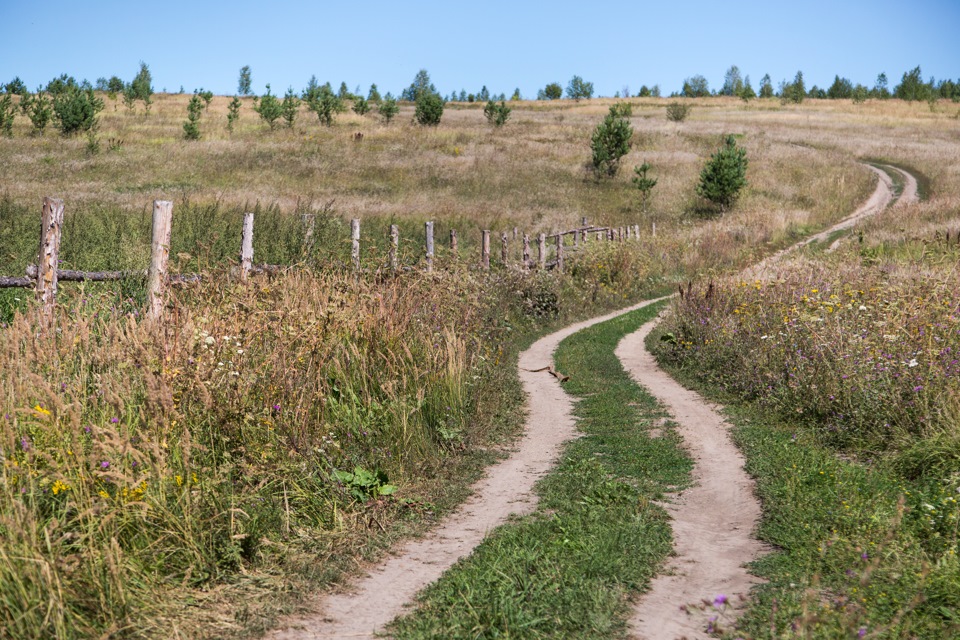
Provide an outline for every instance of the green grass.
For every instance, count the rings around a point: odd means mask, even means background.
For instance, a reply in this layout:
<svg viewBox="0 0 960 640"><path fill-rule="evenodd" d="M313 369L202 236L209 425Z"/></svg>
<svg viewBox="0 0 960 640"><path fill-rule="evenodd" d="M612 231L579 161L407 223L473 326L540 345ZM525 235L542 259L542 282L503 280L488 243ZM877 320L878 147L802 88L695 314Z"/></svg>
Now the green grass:
<svg viewBox="0 0 960 640"><path fill-rule="evenodd" d="M734 439L747 458L747 470L755 479L764 510L758 536L776 549L753 564L752 572L768 581L755 589L752 601L732 638L852 638L862 632L871 638L953 638L960 634L960 566L957 554L957 522L960 515L960 489L957 478L914 478L895 465L876 458L846 456L823 444L811 427L774 419L770 412L746 403L730 406L727 416L735 426ZM718 402L733 402L734 398L674 367L672 373Z"/></svg>
<svg viewBox="0 0 960 640"><path fill-rule="evenodd" d="M646 589L650 580L671 549L671 532L665 511L650 502L669 490L688 483L691 463L680 448L680 439L668 425L655 440L647 434L652 423L666 416L655 400L630 380L613 352L620 338L656 315L658 304L584 330L563 341L556 355L557 368L571 376L566 389L579 398L575 411L583 437L567 445L560 464L536 487L541 501L535 514L517 519L495 530L477 549L421 594L417 611L395 622L390 631L397 638L608 638L624 636L629 597Z"/></svg>

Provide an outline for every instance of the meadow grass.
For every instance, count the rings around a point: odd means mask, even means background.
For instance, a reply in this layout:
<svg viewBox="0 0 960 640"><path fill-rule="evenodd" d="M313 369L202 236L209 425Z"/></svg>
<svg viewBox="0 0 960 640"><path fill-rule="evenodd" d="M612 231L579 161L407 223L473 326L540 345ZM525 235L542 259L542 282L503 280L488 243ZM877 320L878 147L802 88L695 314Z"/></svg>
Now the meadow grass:
<svg viewBox="0 0 960 640"><path fill-rule="evenodd" d="M417 611L394 622L389 631L396 638L448 637L453 638L607 638L624 637L630 598L647 588L649 581L670 551L670 529L666 513L652 502L689 482L690 463L661 406L629 378L613 352L621 337L653 318L661 306L655 304L581 331L562 342L555 356L556 367L571 377L564 387L578 399L575 412L583 436L567 444L559 464L536 486L540 499L537 512L497 528L468 556L420 595Z"/></svg>

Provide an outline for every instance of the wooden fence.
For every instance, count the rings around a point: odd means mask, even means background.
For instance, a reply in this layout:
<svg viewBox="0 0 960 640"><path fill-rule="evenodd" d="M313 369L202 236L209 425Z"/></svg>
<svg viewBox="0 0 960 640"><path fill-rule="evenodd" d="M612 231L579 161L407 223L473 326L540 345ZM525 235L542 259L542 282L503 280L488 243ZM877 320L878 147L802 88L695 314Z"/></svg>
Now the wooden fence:
<svg viewBox="0 0 960 640"><path fill-rule="evenodd" d="M25 276L0 276L0 288L18 287L35 289L36 296L48 318L52 319L59 282L93 281L98 282L147 277L147 317L153 321L160 317L165 304L165 291L169 283L197 281L199 274L168 274L168 266L173 214L173 202L157 200L153 203L151 258L149 268L144 271L105 271L95 272L58 269L58 262L64 211L63 200L44 197L41 219L40 245L36 264L27 266ZM516 265L528 269L564 268L565 253L570 250L575 251L593 241L624 241L640 238L639 225L619 227L600 227L587 224L587 218L582 218L579 228L547 235L543 233L537 234L537 260L531 260L531 237L525 233L521 235L516 227L511 232L500 232L500 263L505 266L511 265L509 247L511 241L522 241L522 258ZM282 267L272 265L253 265L254 213L245 213L243 220L238 272L241 281L247 281L251 274L278 272ZM427 272L433 272L435 253L434 222L429 220L425 225L424 250L424 267ZM361 270L361 221L354 218L351 222L351 261L354 270ZM389 231L389 268L397 271L400 267L398 257L400 237L398 225L391 225ZM479 268L489 271L491 263L491 230L482 230ZM459 260L458 234L454 228L449 232L449 250L453 260ZM313 226L306 219L304 243L308 247L313 241ZM550 244L554 248L552 260L547 257Z"/></svg>

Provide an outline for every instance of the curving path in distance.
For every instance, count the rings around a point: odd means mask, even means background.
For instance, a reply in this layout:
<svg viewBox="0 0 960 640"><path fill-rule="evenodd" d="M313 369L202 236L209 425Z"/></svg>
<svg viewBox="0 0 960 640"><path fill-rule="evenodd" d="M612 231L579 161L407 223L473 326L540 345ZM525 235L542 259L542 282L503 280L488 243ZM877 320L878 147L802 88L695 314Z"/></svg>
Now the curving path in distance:
<svg viewBox="0 0 960 640"><path fill-rule="evenodd" d="M744 458L728 436L729 426L713 405L694 392L683 387L658 367L653 355L645 349L644 340L656 324L655 319L621 340L616 351L624 367L637 382L648 389L670 412L694 462L693 487L676 495L667 509L671 513L675 556L668 562L667 571L654 578L650 590L641 597L630 620L631 635L646 640L697 640L715 637L707 632L710 617L719 616L720 625L725 626L733 621L745 604L750 588L759 581L747 572L745 565L764 551L764 546L752 535L761 514L761 505L755 496L753 480L744 471ZM816 241L824 241L837 231L848 229L866 217L883 211L896 200L893 182L885 171L866 165L878 174L878 186L870 198L850 216L828 229L774 255L744 272L747 277L763 278L789 252ZM884 168L902 174L905 186L897 204L917 201L917 184L913 176L893 167ZM837 239L828 250L832 250L839 244Z"/></svg>

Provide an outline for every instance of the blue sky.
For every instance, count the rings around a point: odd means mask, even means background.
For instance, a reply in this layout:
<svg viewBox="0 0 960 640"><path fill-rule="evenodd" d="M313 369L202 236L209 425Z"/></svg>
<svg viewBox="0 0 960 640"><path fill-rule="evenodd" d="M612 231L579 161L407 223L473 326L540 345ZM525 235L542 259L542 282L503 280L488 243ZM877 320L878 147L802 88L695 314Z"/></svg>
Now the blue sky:
<svg viewBox="0 0 960 640"><path fill-rule="evenodd" d="M879 71L887 72L891 88L906 71L920 64L924 77L960 79L960 0L843 0L798 2L667 0L595 3L486 0L468 3L427 1L291 2L287 0L214 2L170 0L166 2L0 0L0 84L18 76L32 89L63 72L93 81L113 75L132 80L141 59L149 65L156 91L205 88L224 95L236 92L239 67L251 65L254 91L261 94L267 82L280 94L290 85L299 91L314 73L319 80L366 89L375 81L383 92L397 93L410 83L418 69L425 68L443 95L462 88L473 93L485 85L493 92L510 94L516 86L529 98L551 80L565 85L574 73L593 83L599 95L612 95L626 85L635 93L642 84L659 84L665 95L681 88L684 78L700 73L717 89L733 63L756 84L768 72L775 84L802 69L807 85L829 86L836 74L872 86Z"/></svg>

